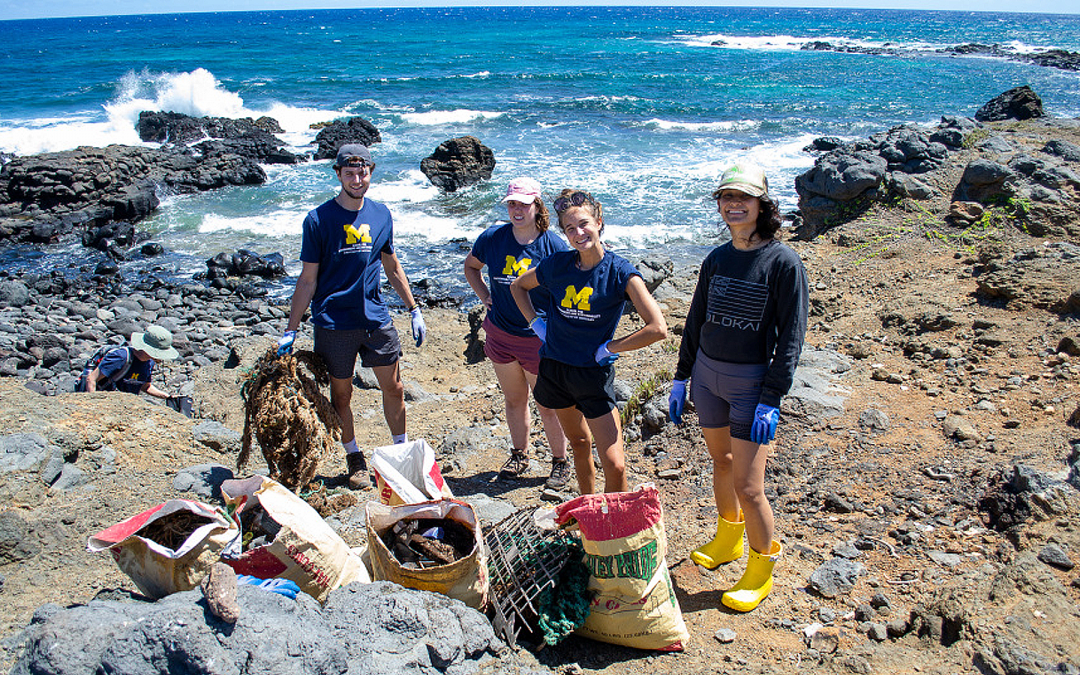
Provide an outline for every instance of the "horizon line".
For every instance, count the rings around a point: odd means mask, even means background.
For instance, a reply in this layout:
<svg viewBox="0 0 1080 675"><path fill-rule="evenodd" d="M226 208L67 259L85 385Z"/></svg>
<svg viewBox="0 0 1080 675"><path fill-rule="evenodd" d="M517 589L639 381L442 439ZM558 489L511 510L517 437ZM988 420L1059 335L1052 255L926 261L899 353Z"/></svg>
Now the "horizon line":
<svg viewBox="0 0 1080 675"><path fill-rule="evenodd" d="M1028 14L1048 16L1080 16L1080 7L1075 11L1049 11L1014 9L980 9L930 8L916 5L929 4L928 0L909 0L909 6L897 6L891 1L887 7L875 6L870 2L827 0L800 6L781 4L767 4L712 2L667 2L652 4L628 3L624 0L584 2L560 2L556 1L535 3L507 2L462 2L446 5L433 5L430 0L413 0L394 5L368 4L348 7L334 6L241 8L229 9L196 9L186 10L173 8L169 11L144 11L104 14L67 14L44 16L28 16L0 20L0 22L45 20L56 19L85 19L139 16L151 16L282 12L412 9L501 8L578 8L592 7L623 8L666 8L689 7L778 10L870 10L888 12L909 12L914 11L935 13L986 14ZM267 4L273 4L281 0L267 0Z"/></svg>

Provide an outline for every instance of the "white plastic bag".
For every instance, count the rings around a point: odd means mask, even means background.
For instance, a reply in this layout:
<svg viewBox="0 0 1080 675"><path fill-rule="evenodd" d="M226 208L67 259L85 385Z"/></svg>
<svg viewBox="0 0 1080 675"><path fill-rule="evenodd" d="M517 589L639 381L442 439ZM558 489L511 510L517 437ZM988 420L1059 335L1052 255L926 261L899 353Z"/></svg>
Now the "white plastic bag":
<svg viewBox="0 0 1080 675"><path fill-rule="evenodd" d="M379 500L386 505L411 504L454 497L444 480L435 459L434 451L424 439L375 448L372 459L372 467L375 474Z"/></svg>

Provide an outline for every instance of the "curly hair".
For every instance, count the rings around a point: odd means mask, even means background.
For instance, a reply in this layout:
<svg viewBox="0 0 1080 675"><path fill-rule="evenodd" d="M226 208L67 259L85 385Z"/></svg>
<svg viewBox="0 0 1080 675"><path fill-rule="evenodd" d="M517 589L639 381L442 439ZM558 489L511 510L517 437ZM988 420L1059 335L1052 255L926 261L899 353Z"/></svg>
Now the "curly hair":
<svg viewBox="0 0 1080 675"><path fill-rule="evenodd" d="M550 213L541 196L536 196L534 202L537 206L535 219L535 223L540 232L544 232L550 227Z"/></svg>
<svg viewBox="0 0 1080 675"><path fill-rule="evenodd" d="M758 198L760 208L754 233L762 240L773 239L781 227L782 221L778 204L766 194ZM713 200L719 201L722 193L726 188L719 188L712 193Z"/></svg>

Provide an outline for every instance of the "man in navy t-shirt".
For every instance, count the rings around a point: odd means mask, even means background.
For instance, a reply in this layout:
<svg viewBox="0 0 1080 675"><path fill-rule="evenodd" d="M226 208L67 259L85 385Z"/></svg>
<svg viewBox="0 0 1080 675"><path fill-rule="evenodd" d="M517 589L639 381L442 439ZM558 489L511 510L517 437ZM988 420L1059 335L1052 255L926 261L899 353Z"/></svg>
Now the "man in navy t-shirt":
<svg viewBox="0 0 1080 675"><path fill-rule="evenodd" d="M325 361L331 377L331 401L341 419L342 443L346 451L348 484L355 489L371 487L365 458L356 443L351 405L353 372L358 354L363 366L372 368L382 392L383 410L395 444L407 441L404 390L399 371L400 341L380 292L381 271L385 271L388 281L411 313L412 336L420 347L427 331L419 308L412 295L407 278L394 250L392 216L385 205L366 197L374 167L368 148L359 144L344 144L338 151L334 169L341 186L338 195L307 214L304 223L300 258L303 265L292 299L285 335L279 341L279 355L290 352L304 312L310 304L314 329L315 350Z"/></svg>

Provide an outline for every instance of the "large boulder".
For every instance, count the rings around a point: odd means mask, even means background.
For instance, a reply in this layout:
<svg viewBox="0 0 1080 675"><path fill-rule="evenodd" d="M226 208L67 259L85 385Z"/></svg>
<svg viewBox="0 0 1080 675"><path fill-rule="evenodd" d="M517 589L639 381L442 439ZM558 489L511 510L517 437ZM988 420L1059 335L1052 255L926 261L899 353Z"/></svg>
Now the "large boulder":
<svg viewBox="0 0 1080 675"><path fill-rule="evenodd" d="M804 221L799 233L802 238L812 238L829 227L845 222L865 210L883 182L888 168L888 161L876 152L844 146L819 157L813 168L796 178L796 190L799 196L799 207Z"/></svg>
<svg viewBox="0 0 1080 675"><path fill-rule="evenodd" d="M982 106L975 114L975 119L982 122L993 121L1000 121L1012 119L1023 120L1041 117L1044 115L1041 99L1027 84L1002 93Z"/></svg>
<svg viewBox="0 0 1080 675"><path fill-rule="evenodd" d="M269 164L293 164L302 161L301 157L285 149L285 143L273 134L282 132L280 125L271 118L265 117L255 120L251 118L195 117L173 112L142 111L136 126L142 141L181 146L193 144L204 154L221 154L230 153Z"/></svg>
<svg viewBox="0 0 1080 675"><path fill-rule="evenodd" d="M1016 173L1007 166L984 158L972 160L966 167L954 193L954 201L971 201L987 204L999 198L1011 196L1015 191Z"/></svg>
<svg viewBox="0 0 1080 675"><path fill-rule="evenodd" d="M176 593L154 603L119 599L98 599L68 608L44 604L23 634L26 646L10 673L15 675L47 672L62 675L100 672L151 675L164 672L205 673L251 673L361 675L396 675L400 673L470 673L536 675L552 673L526 652L511 652L498 640L484 615L440 594L410 590L386 581L352 585L331 592L324 607L302 592L295 600L249 585L237 586L238 620L230 625L212 615L201 590Z"/></svg>
<svg viewBox="0 0 1080 675"><path fill-rule="evenodd" d="M473 136L466 136L447 140L439 145L431 155L421 161L420 169L433 184L445 191L450 192L490 178L496 162L493 151Z"/></svg>
<svg viewBox="0 0 1080 675"><path fill-rule="evenodd" d="M337 120L320 130L316 138L318 146L314 159L335 159L338 148L347 143L358 143L368 147L381 141L381 135L377 128L370 122L360 117L354 117L344 120Z"/></svg>

